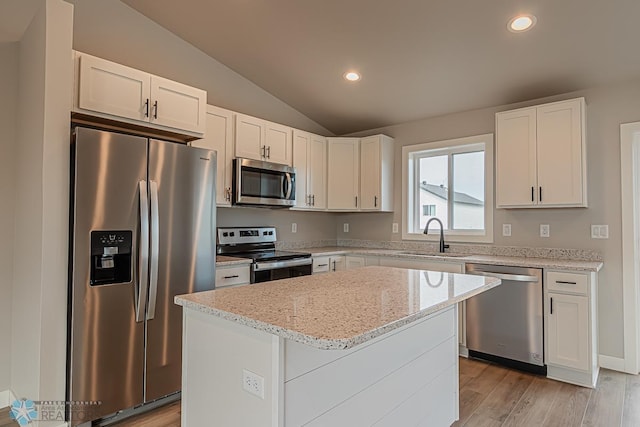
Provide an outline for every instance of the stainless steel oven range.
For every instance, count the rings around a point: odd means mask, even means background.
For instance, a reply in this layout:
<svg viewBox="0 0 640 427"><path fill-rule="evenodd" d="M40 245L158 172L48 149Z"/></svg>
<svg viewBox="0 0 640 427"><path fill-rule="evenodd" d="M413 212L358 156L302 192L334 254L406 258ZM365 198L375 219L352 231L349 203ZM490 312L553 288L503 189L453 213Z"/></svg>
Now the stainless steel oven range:
<svg viewBox="0 0 640 427"><path fill-rule="evenodd" d="M250 279L251 284L312 274L312 261L310 253L304 253L275 250L276 234L276 227L219 227L217 231L217 254L252 259Z"/></svg>

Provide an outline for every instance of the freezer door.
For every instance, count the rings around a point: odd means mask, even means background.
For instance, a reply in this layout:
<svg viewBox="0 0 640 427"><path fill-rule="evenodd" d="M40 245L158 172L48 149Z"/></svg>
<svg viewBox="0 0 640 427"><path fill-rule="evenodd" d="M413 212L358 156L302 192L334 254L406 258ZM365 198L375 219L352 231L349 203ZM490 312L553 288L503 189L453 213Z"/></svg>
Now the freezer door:
<svg viewBox="0 0 640 427"><path fill-rule="evenodd" d="M84 128L76 128L73 146L74 160L72 220L72 252L70 260L70 336L68 384L68 401L102 401L92 414L94 419L143 403L144 338L144 321L136 322L135 315L137 305L139 269L138 258L140 227L140 183L147 179L147 139ZM120 246L131 246L129 262L126 254L116 254L117 243L107 244L104 256L92 255L92 235L95 241L124 236L128 236ZM114 280L109 280L108 274L90 282L96 267L95 263L107 273L110 266L124 268ZM88 420L72 419L72 426Z"/></svg>
<svg viewBox="0 0 640 427"><path fill-rule="evenodd" d="M215 272L215 196L216 152L173 143L151 140L149 146L149 175L151 210L151 233L149 305L147 315L147 341L145 401L150 401L180 390L181 384L182 308L174 304L174 295L214 289Z"/></svg>

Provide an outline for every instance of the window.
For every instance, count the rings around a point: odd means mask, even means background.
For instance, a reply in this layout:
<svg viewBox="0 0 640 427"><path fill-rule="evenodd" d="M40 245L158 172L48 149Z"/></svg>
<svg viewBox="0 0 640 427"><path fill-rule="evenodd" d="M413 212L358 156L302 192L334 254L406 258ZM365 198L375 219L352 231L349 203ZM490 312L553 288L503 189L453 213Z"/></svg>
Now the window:
<svg viewBox="0 0 640 427"><path fill-rule="evenodd" d="M442 222L448 240L464 242L493 242L493 134L470 137L408 146L403 146L403 239L436 239L440 224L433 220L428 227L432 235L426 236L422 232L430 218L437 218Z"/></svg>
<svg viewBox="0 0 640 427"><path fill-rule="evenodd" d="M430 217L436 216L436 205L423 205L423 216Z"/></svg>

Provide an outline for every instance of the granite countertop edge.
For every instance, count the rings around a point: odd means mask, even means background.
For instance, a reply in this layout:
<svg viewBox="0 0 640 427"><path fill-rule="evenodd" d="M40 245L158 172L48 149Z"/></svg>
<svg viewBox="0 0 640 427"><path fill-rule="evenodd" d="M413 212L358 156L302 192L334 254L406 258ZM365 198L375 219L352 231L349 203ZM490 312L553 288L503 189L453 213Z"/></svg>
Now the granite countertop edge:
<svg viewBox="0 0 640 427"><path fill-rule="evenodd" d="M301 250L306 250L311 253L313 257L321 256L344 255L375 256L384 256L405 259L442 261L468 263L480 263L498 265L551 269L598 272L604 266L602 261L569 260L527 257L490 255L456 254L456 256L450 256L427 253L423 254L406 252L419 252L417 251L406 251L387 249L378 249L343 247L318 247L314 248L301 248Z"/></svg>
<svg viewBox="0 0 640 427"><path fill-rule="evenodd" d="M329 339L311 336L304 333L268 323L245 316L214 308L208 305L189 300L179 296L174 297L174 302L182 307L213 316L268 333L322 350L346 350L370 341L396 329L417 321L478 294L493 288L501 284L499 279L486 278L485 285L457 297L451 298L444 302L428 307L421 311L383 325L369 331L348 338L334 339Z"/></svg>

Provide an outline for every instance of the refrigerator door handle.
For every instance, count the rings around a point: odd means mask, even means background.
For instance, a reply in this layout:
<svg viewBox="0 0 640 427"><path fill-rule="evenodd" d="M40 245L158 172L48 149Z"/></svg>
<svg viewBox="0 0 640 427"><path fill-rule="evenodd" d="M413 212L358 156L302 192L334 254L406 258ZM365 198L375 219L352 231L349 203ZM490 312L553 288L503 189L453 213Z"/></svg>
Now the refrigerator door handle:
<svg viewBox="0 0 640 427"><path fill-rule="evenodd" d="M148 201L147 182L144 180L139 181L139 201L140 223L140 239L139 244L138 277L137 298L135 317L137 323L144 321L144 317L145 305L147 298L148 270L149 266L149 212Z"/></svg>
<svg viewBox="0 0 640 427"><path fill-rule="evenodd" d="M158 280L159 240L158 186L156 181L150 180L150 187L151 209L151 253L150 257L151 261L149 296L149 304L146 319L151 321L155 316L156 302L157 296Z"/></svg>

